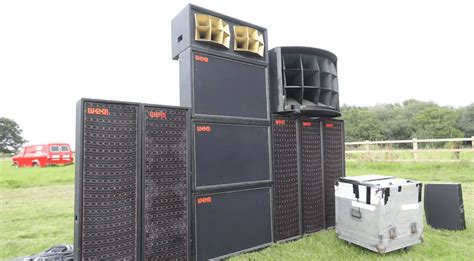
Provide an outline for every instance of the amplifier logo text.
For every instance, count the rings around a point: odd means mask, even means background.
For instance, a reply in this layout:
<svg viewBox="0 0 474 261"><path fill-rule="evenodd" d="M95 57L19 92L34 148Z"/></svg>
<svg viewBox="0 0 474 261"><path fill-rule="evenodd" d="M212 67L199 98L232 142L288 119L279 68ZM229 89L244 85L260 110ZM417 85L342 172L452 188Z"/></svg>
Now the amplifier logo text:
<svg viewBox="0 0 474 261"><path fill-rule="evenodd" d="M334 127L333 123L326 123L325 126L327 128L333 128Z"/></svg>
<svg viewBox="0 0 474 261"><path fill-rule="evenodd" d="M100 115L108 115L110 114L108 109L106 108L96 108L88 107L87 110L87 114Z"/></svg>
<svg viewBox="0 0 474 261"><path fill-rule="evenodd" d="M312 123L310 122L304 122L302 123L303 127L308 127L312 126Z"/></svg>
<svg viewBox="0 0 474 261"><path fill-rule="evenodd" d="M196 61L208 63L209 62L209 58L204 56L199 55L195 55L195 59Z"/></svg>
<svg viewBox="0 0 474 261"><path fill-rule="evenodd" d="M275 120L275 124L278 125L283 125L287 122L284 120L278 119L280 120Z"/></svg>
<svg viewBox="0 0 474 261"><path fill-rule="evenodd" d="M167 119L167 113L162 111L150 111L149 113L149 117L151 118L160 119Z"/></svg>
<svg viewBox="0 0 474 261"><path fill-rule="evenodd" d="M201 197L197 198L197 204L207 204L212 203L212 197Z"/></svg>
<svg viewBox="0 0 474 261"><path fill-rule="evenodd" d="M211 126L196 126L196 130L199 132L211 132Z"/></svg>

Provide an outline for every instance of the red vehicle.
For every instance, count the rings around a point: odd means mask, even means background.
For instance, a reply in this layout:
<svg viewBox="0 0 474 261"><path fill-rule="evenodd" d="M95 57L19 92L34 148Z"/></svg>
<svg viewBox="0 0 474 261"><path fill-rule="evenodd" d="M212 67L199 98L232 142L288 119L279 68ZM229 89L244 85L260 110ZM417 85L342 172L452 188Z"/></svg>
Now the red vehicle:
<svg viewBox="0 0 474 261"><path fill-rule="evenodd" d="M18 167L43 167L51 165L62 165L69 164L73 163L73 157L71 149L69 144L63 143L49 143L51 144L36 145L26 146L21 149L18 154L12 157L13 164Z"/></svg>

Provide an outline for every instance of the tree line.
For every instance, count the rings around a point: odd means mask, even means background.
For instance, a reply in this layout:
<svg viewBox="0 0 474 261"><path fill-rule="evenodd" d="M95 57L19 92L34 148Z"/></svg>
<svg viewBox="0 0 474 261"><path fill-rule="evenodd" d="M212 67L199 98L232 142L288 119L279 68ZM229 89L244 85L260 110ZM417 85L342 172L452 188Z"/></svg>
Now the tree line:
<svg viewBox="0 0 474 261"><path fill-rule="evenodd" d="M341 110L345 123L346 141L385 140L403 140L416 138L420 139L451 138L470 137L474 136L474 103L468 106L459 108L440 106L432 102L426 102L415 100L407 100L401 103L379 105L366 107L350 106L346 105L342 106ZM20 146L26 142L22 135L22 131L19 125L13 120L2 117L0 117L0 154L8 154L17 151Z"/></svg>
<svg viewBox="0 0 474 261"><path fill-rule="evenodd" d="M346 141L363 141L368 140L372 141L379 140L403 140L416 138L421 139L452 138L470 137L474 136L474 103L465 107L457 108L442 106L432 102L426 102L415 100L407 100L401 103L379 105L366 107L350 106L346 105L342 106L341 110L345 123Z"/></svg>

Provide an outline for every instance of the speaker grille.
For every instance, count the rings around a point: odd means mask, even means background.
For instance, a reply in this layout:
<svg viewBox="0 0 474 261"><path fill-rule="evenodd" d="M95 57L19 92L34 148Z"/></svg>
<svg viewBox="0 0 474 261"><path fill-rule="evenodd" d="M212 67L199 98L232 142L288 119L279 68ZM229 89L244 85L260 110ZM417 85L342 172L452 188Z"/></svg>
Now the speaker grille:
<svg viewBox="0 0 474 261"><path fill-rule="evenodd" d="M323 121L323 137L324 169L325 206L326 227L330 227L335 226L335 206L334 185L338 177L344 176L344 149L343 122L339 121Z"/></svg>
<svg viewBox="0 0 474 261"><path fill-rule="evenodd" d="M133 260L137 259L137 217L138 133L137 123L138 105L117 104L96 102L85 102L83 128L84 138L83 142L82 179L82 240L82 260L103 260L122 259Z"/></svg>
<svg viewBox="0 0 474 261"><path fill-rule="evenodd" d="M301 127L301 137L300 141L301 147L301 161L302 202L302 213L303 229L305 234L318 231L324 228L324 208L322 170L321 145L321 134L320 121L314 120L302 120Z"/></svg>
<svg viewBox="0 0 474 261"><path fill-rule="evenodd" d="M287 239L294 237L299 236L300 232L299 197L298 174L297 149L297 141L296 120L291 118L278 117L274 117L272 125L273 127L273 152L274 174L274 199L275 203L274 214L275 218L274 227L275 231L274 235L276 241Z"/></svg>
<svg viewBox="0 0 474 261"><path fill-rule="evenodd" d="M176 109L147 106L145 110L144 153L144 221L144 260L186 260L188 256L188 203L187 158L187 111L183 109Z"/></svg>

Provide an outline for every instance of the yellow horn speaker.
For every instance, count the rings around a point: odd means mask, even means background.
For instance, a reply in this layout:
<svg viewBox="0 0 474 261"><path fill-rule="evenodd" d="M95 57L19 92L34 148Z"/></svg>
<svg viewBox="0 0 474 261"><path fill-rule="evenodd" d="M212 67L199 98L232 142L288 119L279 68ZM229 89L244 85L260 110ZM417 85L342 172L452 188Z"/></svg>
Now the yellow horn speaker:
<svg viewBox="0 0 474 261"><path fill-rule="evenodd" d="M230 46L230 32L229 25L223 20L217 17L211 16L210 15L195 13L195 40L197 41L210 42L224 46L228 49Z"/></svg>
<svg viewBox="0 0 474 261"><path fill-rule="evenodd" d="M263 58L265 45L264 42L264 38L262 33L256 29L250 27L244 26L234 26L234 51L242 51L249 52L257 54Z"/></svg>

